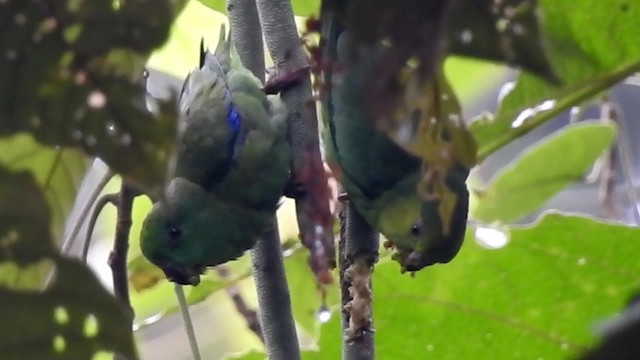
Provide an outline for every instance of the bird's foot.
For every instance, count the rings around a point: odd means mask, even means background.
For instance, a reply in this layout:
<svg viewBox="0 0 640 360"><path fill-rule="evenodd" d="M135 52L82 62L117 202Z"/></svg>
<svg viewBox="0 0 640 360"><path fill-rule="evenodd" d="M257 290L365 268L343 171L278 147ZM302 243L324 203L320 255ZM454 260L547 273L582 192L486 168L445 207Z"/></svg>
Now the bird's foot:
<svg viewBox="0 0 640 360"><path fill-rule="evenodd" d="M307 195L307 190L301 182L291 179L285 184L285 187L283 193L284 196L293 199L300 199Z"/></svg>
<svg viewBox="0 0 640 360"><path fill-rule="evenodd" d="M268 70L269 77L265 83L263 88L265 93L270 95L273 94L277 94L294 86L304 79L309 77L310 65L306 65L297 69L280 73L273 69Z"/></svg>

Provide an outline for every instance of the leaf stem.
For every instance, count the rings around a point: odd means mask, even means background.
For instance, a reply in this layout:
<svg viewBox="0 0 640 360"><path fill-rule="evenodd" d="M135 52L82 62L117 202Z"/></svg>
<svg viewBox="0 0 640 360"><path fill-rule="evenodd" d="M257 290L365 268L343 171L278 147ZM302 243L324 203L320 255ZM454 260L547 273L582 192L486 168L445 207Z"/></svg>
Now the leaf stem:
<svg viewBox="0 0 640 360"><path fill-rule="evenodd" d="M531 131L570 107L596 95L600 92L612 86L640 69L640 61L634 61L618 67L607 74L595 79L584 85L569 89L565 92L566 96L561 96L559 101L550 110L542 112L526 121L520 126L494 135L492 141L478 150L477 162L480 163L492 154L507 144ZM500 114L497 115L502 118L510 115ZM512 114L515 119L516 114Z"/></svg>

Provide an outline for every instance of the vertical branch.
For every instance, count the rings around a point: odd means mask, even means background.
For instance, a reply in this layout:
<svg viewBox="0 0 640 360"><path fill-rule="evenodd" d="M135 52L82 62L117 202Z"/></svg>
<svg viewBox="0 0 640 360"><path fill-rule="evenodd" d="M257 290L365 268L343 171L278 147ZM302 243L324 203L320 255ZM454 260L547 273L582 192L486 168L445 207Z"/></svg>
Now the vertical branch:
<svg viewBox="0 0 640 360"><path fill-rule="evenodd" d="M124 305L131 309L129 297L128 282L126 267L129 236L132 221L131 217L134 197L136 196L136 192L123 180L117 202L117 220L114 245L108 261L112 271L114 290L116 298Z"/></svg>
<svg viewBox="0 0 640 360"><path fill-rule="evenodd" d="M129 297L128 281L126 265L127 265L127 254L129 246L129 234L132 222L131 217L134 198L138 195L138 192L124 180L123 180L117 200L117 221L115 234L114 245L109 257L108 262L112 270L112 274L115 297L130 313L130 320L132 325L134 316ZM132 330L132 326L128 327Z"/></svg>
<svg viewBox="0 0 640 360"><path fill-rule="evenodd" d="M262 35L262 31L255 2L250 0L226 0L227 15L231 26L231 38L237 52L244 67L251 71L257 78L264 82L265 72L264 53Z"/></svg>
<svg viewBox="0 0 640 360"><path fill-rule="evenodd" d="M278 231L277 222L274 221L264 235L257 243L252 250L251 255L253 272L258 296L260 321L269 360L295 360L300 359L299 347L292 314L291 303L284 270L282 253Z"/></svg>
<svg viewBox="0 0 640 360"><path fill-rule="evenodd" d="M601 118L606 121L613 121L618 127L618 134L616 142L616 148L610 150L612 154L616 151L619 158L624 181L632 208L633 217L635 224L640 224L640 198L635 187L634 175L633 154L628 140L623 131L628 128L621 110L614 102L606 96L601 106ZM602 181L606 184L601 185L600 198L605 201L612 196L606 192L611 192L613 187L613 174L604 172ZM613 158L610 165L613 165ZM605 206L610 205L605 202Z"/></svg>
<svg viewBox="0 0 640 360"><path fill-rule="evenodd" d="M269 227L251 251L251 258L260 311L260 322L269 360L293 360L300 359L299 347L291 307L291 301L285 275L282 253L278 231L277 221L275 217ZM232 40L243 64L247 67L260 79L264 78L264 68L261 29L255 2L251 1L243 1L227 0L228 17L231 24Z"/></svg>
<svg viewBox="0 0 640 360"><path fill-rule="evenodd" d="M342 204L340 216L340 240L339 249L341 293L342 315L342 327L345 332L342 348L342 360L366 360L374 358L374 348L373 333L371 275L373 271L373 267L378 257L379 235L346 199Z"/></svg>
<svg viewBox="0 0 640 360"><path fill-rule="evenodd" d="M290 1L286 0L256 0L257 8L267 47L277 69L277 76L281 98L289 110L289 136L292 149L292 172L294 181L304 189L304 196L296 196L296 215L303 245L310 250L309 264L315 275L319 285L330 283L332 279L330 269L335 267L335 256L333 226L333 217L329 206L331 192L328 185L327 173L323 165L319 147L318 125L315 104L313 100L309 72L310 67L297 30Z"/></svg>

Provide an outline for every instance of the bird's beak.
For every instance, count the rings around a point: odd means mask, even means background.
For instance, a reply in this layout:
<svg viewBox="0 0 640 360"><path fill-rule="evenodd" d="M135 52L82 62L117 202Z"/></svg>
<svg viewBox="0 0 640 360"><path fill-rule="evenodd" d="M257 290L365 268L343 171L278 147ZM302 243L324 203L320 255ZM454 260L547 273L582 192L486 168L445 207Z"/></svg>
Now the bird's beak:
<svg viewBox="0 0 640 360"><path fill-rule="evenodd" d="M177 263L169 263L162 267L164 273L168 280L176 283L182 285L188 285L197 286L200 282L200 275L205 271L206 267L202 266L198 266L191 268L185 266Z"/></svg>

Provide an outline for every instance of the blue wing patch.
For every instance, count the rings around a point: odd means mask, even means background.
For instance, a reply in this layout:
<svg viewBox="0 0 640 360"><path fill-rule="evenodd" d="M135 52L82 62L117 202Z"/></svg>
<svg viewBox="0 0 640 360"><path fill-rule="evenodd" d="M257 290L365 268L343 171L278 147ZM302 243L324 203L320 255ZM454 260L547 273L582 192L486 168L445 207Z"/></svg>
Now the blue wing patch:
<svg viewBox="0 0 640 360"><path fill-rule="evenodd" d="M232 136L229 142L229 153L230 155L229 160L232 161L235 159L238 150L242 142L243 141L238 141L240 137L242 120L241 116L232 103L229 103L228 108L226 119L227 123L230 127L232 131Z"/></svg>

